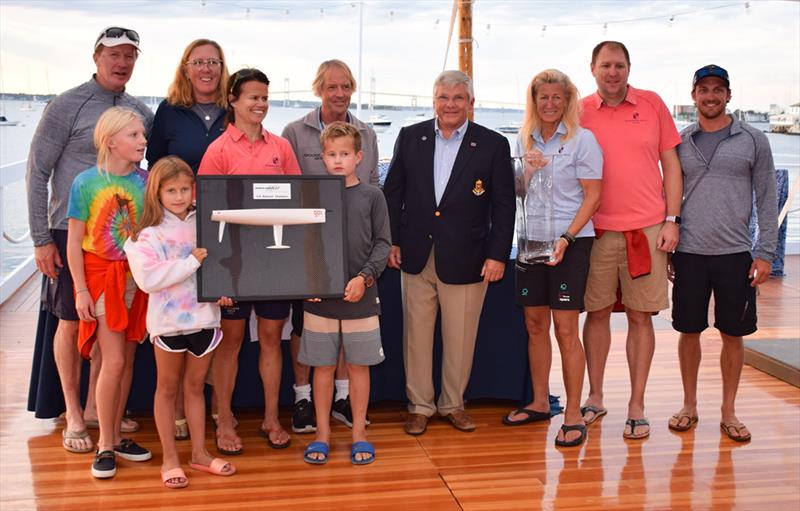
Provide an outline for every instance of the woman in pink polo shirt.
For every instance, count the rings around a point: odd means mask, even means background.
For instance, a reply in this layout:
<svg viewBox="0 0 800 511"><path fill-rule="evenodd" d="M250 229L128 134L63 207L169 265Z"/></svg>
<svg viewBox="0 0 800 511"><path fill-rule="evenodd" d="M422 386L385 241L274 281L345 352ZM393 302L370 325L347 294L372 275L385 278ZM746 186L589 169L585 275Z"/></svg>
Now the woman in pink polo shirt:
<svg viewBox="0 0 800 511"><path fill-rule="evenodd" d="M260 346L259 372L263 383L265 402L265 416L259 431L273 449L289 447L290 436L281 426L278 419L278 396L282 366L280 339L283 323L289 312L289 301L257 301L253 302L238 302L232 307L222 307L222 322L223 340L216 351L212 365L212 375L218 415L216 439L218 451L229 456L242 453L242 441L236 432L231 406L231 401L238 368L238 355L243 339L247 321L253 308L258 318L258 335ZM267 114L269 81L266 75L258 69L245 68L231 75L227 88L229 105L227 111L225 132L209 146L199 166L198 175L265 174L300 174L300 167L288 141L264 129L261 124Z"/></svg>

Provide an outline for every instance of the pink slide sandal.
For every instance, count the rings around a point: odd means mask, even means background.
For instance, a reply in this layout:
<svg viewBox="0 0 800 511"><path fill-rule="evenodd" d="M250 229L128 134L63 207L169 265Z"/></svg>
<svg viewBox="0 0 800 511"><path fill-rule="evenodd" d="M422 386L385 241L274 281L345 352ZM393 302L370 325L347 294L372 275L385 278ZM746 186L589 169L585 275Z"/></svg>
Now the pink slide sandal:
<svg viewBox="0 0 800 511"><path fill-rule="evenodd" d="M220 458L214 458L208 466L197 463L190 462L190 468L201 471L220 476L231 476L237 471L234 465ZM226 466L229 467L229 471L224 470Z"/></svg>

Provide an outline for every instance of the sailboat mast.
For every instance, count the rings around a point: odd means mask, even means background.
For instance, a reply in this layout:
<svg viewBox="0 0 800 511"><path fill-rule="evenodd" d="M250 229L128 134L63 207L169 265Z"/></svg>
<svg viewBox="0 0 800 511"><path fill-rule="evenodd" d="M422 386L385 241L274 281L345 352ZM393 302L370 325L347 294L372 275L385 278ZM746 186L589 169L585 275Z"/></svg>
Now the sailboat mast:
<svg viewBox="0 0 800 511"><path fill-rule="evenodd" d="M472 57L473 53L472 22L472 0L459 0L459 69L471 78L473 77L473 66ZM473 121L473 112L469 112L469 119Z"/></svg>

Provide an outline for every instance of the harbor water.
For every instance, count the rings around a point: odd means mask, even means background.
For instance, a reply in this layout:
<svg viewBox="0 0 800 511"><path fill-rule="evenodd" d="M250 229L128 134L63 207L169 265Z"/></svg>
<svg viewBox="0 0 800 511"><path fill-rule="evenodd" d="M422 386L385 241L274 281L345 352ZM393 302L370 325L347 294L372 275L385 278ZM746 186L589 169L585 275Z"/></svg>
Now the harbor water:
<svg viewBox="0 0 800 511"><path fill-rule="evenodd" d="M15 162L27 159L29 146L44 107L43 103L10 100L2 102L2 113L11 121L19 121L15 126L0 126L0 168ZM360 118L366 121L373 114L383 116L391 122L390 126L376 128L380 158L391 158L396 137L404 124L432 117L432 108L404 108L395 110L376 110L372 114L366 110L362 111ZM27 205L24 178L4 188L1 202L5 232L13 238L22 236L27 230ZM800 176L800 136L766 133L772 148L776 168L789 170L789 189ZM280 134L285 125L305 115L309 111L307 107L282 106L282 100L272 101L264 125L269 131ZM33 252L32 245L29 239L20 244L11 244L4 237L0 239L0 255L1 279L11 272ZM494 129L521 121L522 112L514 110L505 111L476 109L474 121ZM787 253L800 253L800 199L796 198L788 217ZM513 146L517 134L504 133ZM767 131L767 124L753 124L757 128Z"/></svg>

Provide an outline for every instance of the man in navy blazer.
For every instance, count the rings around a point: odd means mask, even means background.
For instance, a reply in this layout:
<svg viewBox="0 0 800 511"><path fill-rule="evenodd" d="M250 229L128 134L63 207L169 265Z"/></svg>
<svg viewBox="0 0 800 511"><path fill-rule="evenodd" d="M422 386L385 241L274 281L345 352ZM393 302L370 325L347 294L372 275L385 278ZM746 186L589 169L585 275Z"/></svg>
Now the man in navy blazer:
<svg viewBox="0 0 800 511"><path fill-rule="evenodd" d="M471 78L459 71L443 71L434 83L434 101L435 119L403 128L399 133L384 189L388 205L393 243L388 264L401 270L404 314L404 359L409 416L403 429L410 435L424 434L429 418L437 411L460 431L473 431L476 425L465 412L463 395L469 381L479 320L488 283L501 280L509 256L514 227L515 199L509 144L504 136L467 120L475 104ZM441 311L443 345L442 388L438 403L434 402L432 370L434 325L439 307Z"/></svg>

